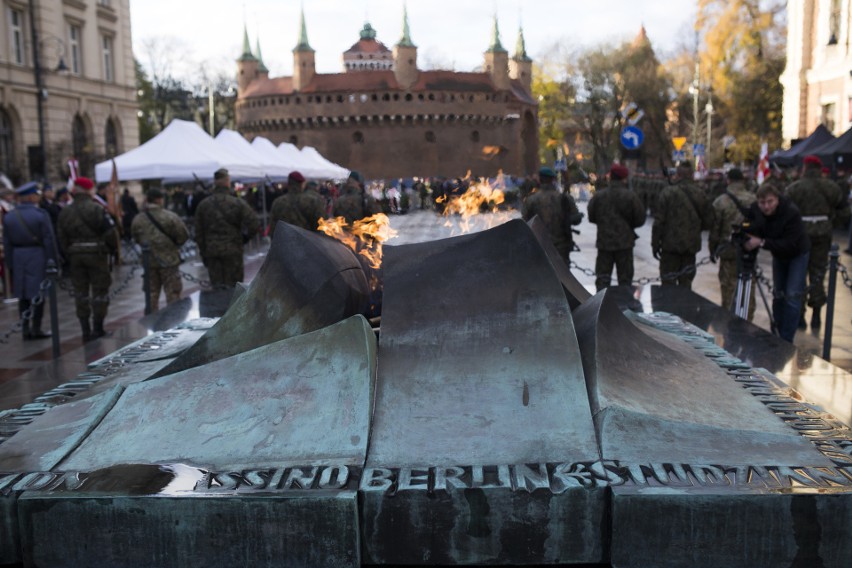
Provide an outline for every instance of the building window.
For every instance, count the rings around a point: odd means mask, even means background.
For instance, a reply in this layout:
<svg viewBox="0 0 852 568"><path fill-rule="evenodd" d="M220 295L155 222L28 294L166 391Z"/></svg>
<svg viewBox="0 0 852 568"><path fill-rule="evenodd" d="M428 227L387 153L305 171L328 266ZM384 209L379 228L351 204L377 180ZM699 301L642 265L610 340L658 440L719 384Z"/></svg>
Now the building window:
<svg viewBox="0 0 852 568"><path fill-rule="evenodd" d="M835 45L839 42L840 33L841 11L840 0L831 0L831 4L829 16L829 34L828 45Z"/></svg>
<svg viewBox="0 0 852 568"><path fill-rule="evenodd" d="M0 109L0 171L10 174L12 172L14 161L14 139L11 118L5 110Z"/></svg>
<svg viewBox="0 0 852 568"><path fill-rule="evenodd" d="M363 144L364 142L364 136L362 132L361 131L357 131L353 133L353 143L358 144Z"/></svg>
<svg viewBox="0 0 852 568"><path fill-rule="evenodd" d="M436 141L436 137L434 132L432 131L427 131L425 134L425 138L426 142L431 143L435 143Z"/></svg>
<svg viewBox="0 0 852 568"><path fill-rule="evenodd" d="M70 65L70 70L73 75L80 75L82 72L81 41L81 30L80 26L71 24L68 29Z"/></svg>
<svg viewBox="0 0 852 568"><path fill-rule="evenodd" d="M106 123L105 132L105 152L108 159L118 155L118 139L116 126L113 119L109 118Z"/></svg>
<svg viewBox="0 0 852 568"><path fill-rule="evenodd" d="M25 53L24 16L22 11L10 8L9 14L11 61L18 65L24 65L26 62Z"/></svg>
<svg viewBox="0 0 852 568"><path fill-rule="evenodd" d="M836 106L835 103L829 103L822 105L821 114L821 122L830 132L834 132L835 128L835 110Z"/></svg>
<svg viewBox="0 0 852 568"><path fill-rule="evenodd" d="M72 124L72 145L74 156L77 160L79 164L79 170L82 175L90 174L92 167L92 157L91 146L85 124L81 116L78 113L74 118Z"/></svg>
<svg viewBox="0 0 852 568"><path fill-rule="evenodd" d="M102 48L104 72L104 80L107 82L114 82L114 64L113 41L112 37L104 35L102 38Z"/></svg>
<svg viewBox="0 0 852 568"><path fill-rule="evenodd" d="M480 141L480 132L475 130L471 132L470 138L472 142L476 143Z"/></svg>
<svg viewBox="0 0 852 568"><path fill-rule="evenodd" d="M291 135L289 139L289 143L295 146L298 145L298 137L294 135Z"/></svg>

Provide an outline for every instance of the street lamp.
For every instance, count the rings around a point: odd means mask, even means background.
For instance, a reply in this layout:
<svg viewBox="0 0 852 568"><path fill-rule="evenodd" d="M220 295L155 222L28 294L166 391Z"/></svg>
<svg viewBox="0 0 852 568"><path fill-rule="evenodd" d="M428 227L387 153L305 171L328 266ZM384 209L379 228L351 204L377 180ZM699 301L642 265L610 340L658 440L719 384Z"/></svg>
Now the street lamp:
<svg viewBox="0 0 852 568"><path fill-rule="evenodd" d="M705 149L706 163L707 169L710 170L710 157L711 135L711 120L714 110L712 102L712 87L708 87L708 100L705 109L707 124L707 140Z"/></svg>
<svg viewBox="0 0 852 568"><path fill-rule="evenodd" d="M39 142L38 147L38 156L29 156L31 171L34 160L36 164L35 173L39 174L42 179L46 178L45 124L44 117L44 102L47 98L48 93L44 84L43 69L41 64L40 53L42 42L51 41L55 42L59 53L59 61L55 71L61 74L67 74L68 68L64 61L64 45L61 39L51 36L46 36L40 40L36 24L35 1L29 0L29 14L33 55L33 66L36 89L37 105L37 115Z"/></svg>
<svg viewBox="0 0 852 568"><path fill-rule="evenodd" d="M699 64L697 62L695 68L694 78L689 88L689 92L693 97L693 134L692 138L693 148L693 159L695 162L695 147L698 143L699 104L700 82L700 71Z"/></svg>

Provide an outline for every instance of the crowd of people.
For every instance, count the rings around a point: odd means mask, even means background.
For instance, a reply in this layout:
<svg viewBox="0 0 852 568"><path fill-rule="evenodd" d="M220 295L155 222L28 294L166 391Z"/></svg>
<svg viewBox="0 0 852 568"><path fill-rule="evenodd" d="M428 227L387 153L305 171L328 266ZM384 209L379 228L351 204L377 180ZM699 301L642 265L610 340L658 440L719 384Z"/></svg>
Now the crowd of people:
<svg viewBox="0 0 852 568"><path fill-rule="evenodd" d="M150 252L146 279L151 310L158 310L161 293L169 304L181 298L182 286L179 270L181 246L193 237L213 288L231 288L244 279L244 245L260 233L273 238L278 220L309 230L319 230L322 219L341 217L348 224L379 213L403 213L412 209L443 209L450 197L464 195L477 178L420 178L368 182L355 170L343 183L315 182L294 171L284 184L233 185L227 169L214 172L212 188L200 184L191 192L182 187L148 189L142 211L126 188L122 194L120 214L108 206L107 199L89 178L76 177L71 191L30 183L18 188L13 200L8 190L0 193L5 265L11 269L9 284L19 300L24 340L50 337L42 328L43 306L36 299L49 259L63 266L71 281L84 341L103 336L109 300L111 256L116 254L120 236ZM597 225L595 283L597 291L610 286L614 269L620 286L632 284L635 230L644 224L648 213L653 217L651 251L659 263L661 284L690 288L696 273L696 256L702 248L702 231L708 231L710 260L717 263L723 307L734 308L737 285L743 278L742 256L765 248L773 257L773 315L781 337L792 341L796 328L805 325L805 301L811 309L811 327L820 328L822 307L826 302L824 279L833 229L849 221L848 189L828 179L818 158L809 155L793 180L774 175L759 187L736 168L697 183L690 162L684 162L666 176L635 174L616 162L606 175L593 180L594 189L588 204L588 222ZM569 264L575 228L584 220L571 194L551 168L542 167L537 176L518 179L500 175L491 184L505 191L507 205L517 207L526 221L538 215L558 252ZM753 286L747 318L754 314Z"/></svg>

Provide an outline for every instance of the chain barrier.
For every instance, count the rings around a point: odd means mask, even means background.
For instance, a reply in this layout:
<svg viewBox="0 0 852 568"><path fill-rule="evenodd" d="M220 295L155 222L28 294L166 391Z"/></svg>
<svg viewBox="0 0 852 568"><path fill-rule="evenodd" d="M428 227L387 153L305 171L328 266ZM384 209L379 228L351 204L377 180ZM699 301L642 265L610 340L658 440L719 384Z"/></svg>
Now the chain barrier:
<svg viewBox="0 0 852 568"><path fill-rule="evenodd" d="M849 274L847 268L838 260L837 264L837 268L842 277L844 285L852 291L852 278Z"/></svg>
<svg viewBox="0 0 852 568"><path fill-rule="evenodd" d="M657 282L661 282L664 280L675 280L684 275L691 273L697 273L698 267L711 263L711 257L708 256L702 259L695 264L684 267L678 271L669 273L655 277L641 277L632 281L633 285L646 285ZM600 277L609 279L613 276L610 274L598 274L592 269L584 268L578 265L574 261L570 261L569 267L577 270L588 276L596 278Z"/></svg>
<svg viewBox="0 0 852 568"><path fill-rule="evenodd" d="M189 240L180 247L179 252L181 262L197 256L198 252L197 244L193 240ZM211 288L212 286L209 280L205 280L187 272L179 269L178 271L181 278L189 282L196 284L204 288ZM126 250L132 252L136 260L140 267L142 263L142 256L141 247L135 244L128 244ZM166 264L150 249L151 258L161 265Z"/></svg>
<svg viewBox="0 0 852 568"><path fill-rule="evenodd" d="M8 344L12 335L21 332L25 322L31 322L33 317L36 306L43 304L52 284L50 279L46 278L40 283L38 294L32 299L29 307L21 314L21 318L0 338L0 344Z"/></svg>

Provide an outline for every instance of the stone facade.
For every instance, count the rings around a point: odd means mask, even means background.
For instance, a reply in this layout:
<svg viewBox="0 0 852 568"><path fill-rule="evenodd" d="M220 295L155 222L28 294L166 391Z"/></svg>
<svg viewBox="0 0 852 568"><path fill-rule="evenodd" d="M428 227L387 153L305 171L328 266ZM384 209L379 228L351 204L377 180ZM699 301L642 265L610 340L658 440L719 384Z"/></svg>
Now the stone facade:
<svg viewBox="0 0 852 568"><path fill-rule="evenodd" d="M303 16L300 36L294 52L294 76L270 78L258 69L263 65L251 54L247 37L238 65L237 129L249 139L262 135L277 144L284 142L315 147L327 158L346 167L361 171L368 178L391 178L413 176L463 176L469 169L473 175L494 175L500 170L517 176L533 172L538 165L537 105L531 94L531 60L524 53L522 32L518 43L520 50L511 59L500 43L496 19L492 44L486 53L483 73L417 69L417 50L409 37L407 17L404 21L403 37L391 52L375 38L375 31L366 24L359 41L344 53L345 72L336 74L316 74L313 49L309 47Z"/></svg>
<svg viewBox="0 0 852 568"><path fill-rule="evenodd" d="M4 38L0 43L0 167L16 184L41 175L37 75L34 62L40 63L42 118L44 145L44 170L49 181L58 181L67 175L67 160L73 156L78 159L82 174L93 176L96 162L129 150L138 145L138 128L134 62L131 46L130 0L0 0L0 37ZM61 61L68 70L58 70Z"/></svg>
<svg viewBox="0 0 852 568"><path fill-rule="evenodd" d="M849 25L852 14L852 0L788 0L787 5L787 65L780 79L784 89L782 133L785 142L806 137L820 124L824 124L834 135L843 134L852 124L852 42L852 30Z"/></svg>

